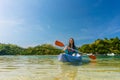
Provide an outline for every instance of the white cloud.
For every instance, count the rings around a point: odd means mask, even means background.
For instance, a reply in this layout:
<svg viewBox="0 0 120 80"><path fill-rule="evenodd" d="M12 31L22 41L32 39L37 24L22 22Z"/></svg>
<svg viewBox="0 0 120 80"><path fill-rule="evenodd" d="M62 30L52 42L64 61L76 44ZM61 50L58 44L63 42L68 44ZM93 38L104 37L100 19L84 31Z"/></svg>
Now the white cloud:
<svg viewBox="0 0 120 80"><path fill-rule="evenodd" d="M36 42L36 40L40 40L39 37L43 36L43 33L41 32L45 32L45 28L46 28L48 27L44 27L39 24L31 23L27 21L26 21L23 19L0 19L0 42L3 43L10 43L17 44L23 46L31 44L31 45L31 46L35 44L38 44L33 42ZM30 43L34 43L32 44Z"/></svg>
<svg viewBox="0 0 120 80"><path fill-rule="evenodd" d="M44 31L45 29L43 28L46 28L40 25L41 24L36 24L28 22L23 19L0 19L0 33L2 33L6 31L7 33L12 32L18 32L22 33L22 31L28 31L26 32L37 31ZM50 28L50 27L51 26L47 27Z"/></svg>
<svg viewBox="0 0 120 80"><path fill-rule="evenodd" d="M4 19L0 19L0 27L4 26L2 27L10 26L14 26L18 25L23 24L23 20L14 20Z"/></svg>
<svg viewBox="0 0 120 80"><path fill-rule="evenodd" d="M19 40L19 38L21 38L23 34L22 34L24 30L24 27L20 26L21 24L22 26L24 21L23 20L15 19L14 20L12 19L13 20L7 19L2 19L4 20L0 19L0 42L3 43L9 43L18 44Z"/></svg>
<svg viewBox="0 0 120 80"><path fill-rule="evenodd" d="M114 34L120 32L120 22L119 24L120 19L120 15L117 15L119 16L115 16L110 22L109 21L107 25L105 25L106 27L106 29L103 29L102 33L98 36L101 37L103 37Z"/></svg>
<svg viewBox="0 0 120 80"><path fill-rule="evenodd" d="M8 40L8 38L12 38L15 39L20 37L24 37L22 36L26 37L26 39L30 37L34 36L38 37L38 33L39 34L43 35L41 33L45 32L47 27L44 27L39 24L32 23L28 22L23 19L0 19L0 40L6 40L4 39Z"/></svg>
<svg viewBox="0 0 120 80"><path fill-rule="evenodd" d="M24 20L8 20L2 19L4 20L0 20L0 35L7 33L5 34L9 33L8 34L15 31L18 32L16 31L22 30L20 28L22 27L18 26L24 24L23 21Z"/></svg>

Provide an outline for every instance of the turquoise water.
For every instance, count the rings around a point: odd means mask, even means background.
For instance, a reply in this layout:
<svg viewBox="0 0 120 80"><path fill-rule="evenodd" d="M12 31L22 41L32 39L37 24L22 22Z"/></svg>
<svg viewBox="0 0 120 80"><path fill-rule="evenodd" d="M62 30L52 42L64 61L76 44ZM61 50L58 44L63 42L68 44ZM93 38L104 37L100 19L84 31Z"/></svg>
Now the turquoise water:
<svg viewBox="0 0 120 80"><path fill-rule="evenodd" d="M57 59L57 56L0 56L0 80L119 80L120 78L120 56L111 57L103 56L99 56L98 55L97 60L93 60L89 62L90 59L86 56L83 57L83 63L78 65L77 65L66 63L59 62Z"/></svg>

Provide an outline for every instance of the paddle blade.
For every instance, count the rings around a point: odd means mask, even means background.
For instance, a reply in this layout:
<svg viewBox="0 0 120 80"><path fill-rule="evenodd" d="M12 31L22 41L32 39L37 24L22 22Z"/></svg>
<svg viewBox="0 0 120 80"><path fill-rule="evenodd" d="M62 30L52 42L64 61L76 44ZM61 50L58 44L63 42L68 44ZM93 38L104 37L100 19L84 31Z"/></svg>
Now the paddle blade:
<svg viewBox="0 0 120 80"><path fill-rule="evenodd" d="M94 59L96 59L96 56L94 55L90 55L89 58Z"/></svg>
<svg viewBox="0 0 120 80"><path fill-rule="evenodd" d="M57 40L55 41L55 45L62 47L64 47L64 44L61 42Z"/></svg>

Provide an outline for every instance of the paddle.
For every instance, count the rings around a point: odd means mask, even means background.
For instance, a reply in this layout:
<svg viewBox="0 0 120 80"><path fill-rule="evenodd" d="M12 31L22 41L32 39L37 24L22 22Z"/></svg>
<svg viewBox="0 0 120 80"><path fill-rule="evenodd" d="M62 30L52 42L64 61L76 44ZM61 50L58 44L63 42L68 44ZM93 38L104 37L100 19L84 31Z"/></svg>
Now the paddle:
<svg viewBox="0 0 120 80"><path fill-rule="evenodd" d="M64 47L65 45L61 42L57 40L55 41L55 45L56 45L60 47ZM96 56L94 55L89 55L89 58L94 59L96 59Z"/></svg>
<svg viewBox="0 0 120 80"><path fill-rule="evenodd" d="M55 41L55 45L56 45L60 47L64 47L64 44L61 42L57 40Z"/></svg>

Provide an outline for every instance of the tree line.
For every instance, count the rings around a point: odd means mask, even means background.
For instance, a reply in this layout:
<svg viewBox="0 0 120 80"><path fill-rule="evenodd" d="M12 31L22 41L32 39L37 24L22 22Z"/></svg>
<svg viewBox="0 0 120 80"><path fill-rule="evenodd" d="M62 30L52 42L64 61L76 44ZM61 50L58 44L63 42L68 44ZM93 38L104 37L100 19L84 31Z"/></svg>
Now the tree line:
<svg viewBox="0 0 120 80"><path fill-rule="evenodd" d="M33 47L23 48L16 45L10 44L0 44L0 55L57 55L63 52L61 49L57 48L54 46L50 44L44 44Z"/></svg>
<svg viewBox="0 0 120 80"><path fill-rule="evenodd" d="M79 48L80 51L84 53L88 53L99 54L104 54L111 53L120 54L120 39L117 37L113 38L107 39L109 38L99 39L95 40L93 43L89 44L85 44L80 47Z"/></svg>
<svg viewBox="0 0 120 80"><path fill-rule="evenodd" d="M11 44L4 44L0 43L0 55L57 55L64 52L63 51L63 50L56 47L50 44L44 44L33 47L23 48L19 46ZM111 53L120 54L120 39L117 37L113 38L107 39L109 38L99 39L95 40L93 43L89 44L85 44L80 47L78 47L78 50L83 53L87 53L100 54L104 54Z"/></svg>

